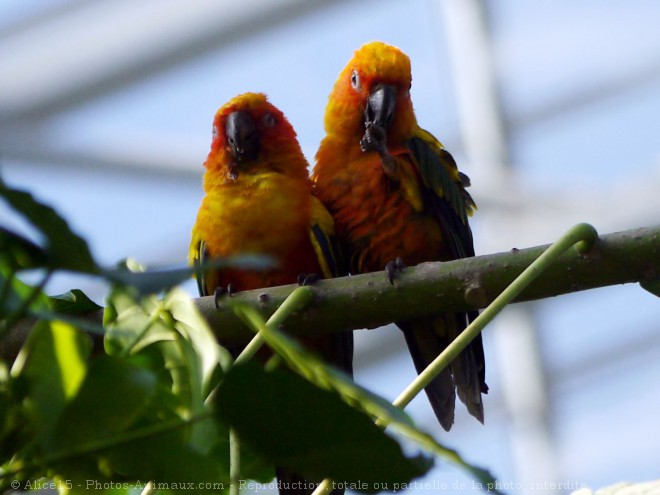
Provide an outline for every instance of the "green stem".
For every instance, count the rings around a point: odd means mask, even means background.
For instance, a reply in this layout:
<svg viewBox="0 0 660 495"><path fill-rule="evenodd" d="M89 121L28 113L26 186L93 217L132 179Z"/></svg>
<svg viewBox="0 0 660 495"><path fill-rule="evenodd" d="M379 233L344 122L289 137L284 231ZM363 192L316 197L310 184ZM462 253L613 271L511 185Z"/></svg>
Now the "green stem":
<svg viewBox="0 0 660 495"><path fill-rule="evenodd" d="M282 304L271 316L265 324L270 327L277 327L284 322L289 315L301 309L311 302L314 295L312 290L307 286L297 288L286 298ZM256 334L250 342L236 359L234 364L240 364L252 358L257 351L261 348L265 341L257 326L248 323ZM240 315L240 310L237 311L238 305L234 311Z"/></svg>
<svg viewBox="0 0 660 495"><path fill-rule="evenodd" d="M575 226L544 252L530 265L453 341L446 348L393 402L393 405L404 408L473 340L493 318L556 260L563 253L575 244L579 252L585 252L594 244L598 237L596 230L591 225L582 223Z"/></svg>
<svg viewBox="0 0 660 495"><path fill-rule="evenodd" d="M152 481L149 481L145 486L141 493L141 495L151 495L155 494L157 490L155 489Z"/></svg>
<svg viewBox="0 0 660 495"><path fill-rule="evenodd" d="M585 252L594 244L598 237L596 230L589 224L578 224L572 228L563 236L543 253L518 276L455 340L393 401L393 405L404 408L474 339L493 318L563 253L575 244L580 252ZM314 491L311 495L326 495L332 488L332 483L330 479L325 479ZM452 461L465 465L458 455L454 455ZM379 420L376 424L383 427L387 426L384 422ZM442 451L443 456L447 456L447 451Z"/></svg>
<svg viewBox="0 0 660 495"><path fill-rule="evenodd" d="M234 362L234 364L240 364L249 361L258 351L263 345L265 341L261 333L257 333L241 352Z"/></svg>
<svg viewBox="0 0 660 495"><path fill-rule="evenodd" d="M327 478L320 483L312 493L311 495L323 495L329 493L333 488L333 482L331 479Z"/></svg>
<svg viewBox="0 0 660 495"><path fill-rule="evenodd" d="M236 432L232 427L229 430L230 466L230 482L229 495L240 495L240 469L241 471L240 462L240 441Z"/></svg>

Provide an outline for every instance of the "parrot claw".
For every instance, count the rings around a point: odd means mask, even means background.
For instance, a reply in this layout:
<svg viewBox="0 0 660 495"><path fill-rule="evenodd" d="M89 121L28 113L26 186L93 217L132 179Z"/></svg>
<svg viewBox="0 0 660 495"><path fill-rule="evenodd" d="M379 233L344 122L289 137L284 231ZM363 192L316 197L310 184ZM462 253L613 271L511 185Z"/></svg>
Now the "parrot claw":
<svg viewBox="0 0 660 495"><path fill-rule="evenodd" d="M306 273L302 273L298 275L297 282L299 286L307 286L312 285L322 278L319 274L315 273L311 273L307 274Z"/></svg>
<svg viewBox="0 0 660 495"><path fill-rule="evenodd" d="M214 304L217 310L219 308L219 300L226 296L231 296L234 291L232 286L233 285L229 284L225 287L217 287L214 292Z"/></svg>
<svg viewBox="0 0 660 495"><path fill-rule="evenodd" d="M401 257L397 257L395 260L391 261L386 264L385 269L388 279L391 285L394 285L394 279L397 273L402 271L405 265Z"/></svg>

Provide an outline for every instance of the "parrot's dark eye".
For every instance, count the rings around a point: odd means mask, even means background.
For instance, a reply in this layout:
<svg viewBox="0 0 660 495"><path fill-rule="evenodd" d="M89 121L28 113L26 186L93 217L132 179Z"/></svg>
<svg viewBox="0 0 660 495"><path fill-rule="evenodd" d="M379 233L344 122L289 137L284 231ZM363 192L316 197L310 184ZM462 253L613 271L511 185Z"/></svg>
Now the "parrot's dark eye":
<svg viewBox="0 0 660 495"><path fill-rule="evenodd" d="M266 113L263 117L262 119L263 123L266 127L274 127L276 123L276 121L273 115L269 113Z"/></svg>
<svg viewBox="0 0 660 495"><path fill-rule="evenodd" d="M357 70L355 70L352 72L351 79L351 84L354 89L358 89L360 84L359 77Z"/></svg>

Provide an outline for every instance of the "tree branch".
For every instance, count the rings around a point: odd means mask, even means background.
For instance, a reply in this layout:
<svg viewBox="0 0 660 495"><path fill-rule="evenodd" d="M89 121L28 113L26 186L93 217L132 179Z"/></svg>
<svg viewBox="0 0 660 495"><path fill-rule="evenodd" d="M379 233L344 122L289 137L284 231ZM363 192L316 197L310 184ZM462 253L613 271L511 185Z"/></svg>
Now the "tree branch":
<svg viewBox="0 0 660 495"><path fill-rule="evenodd" d="M313 287L315 298L305 309L290 315L286 321L287 332L296 335L313 335L362 328L375 328L392 322L431 315L447 311L460 311L484 308L549 246L547 245L447 262L426 263L403 269L391 286L384 271L317 282ZM660 226L637 229L601 236L591 249L582 255L573 247L516 298L515 302L535 300L606 286L639 282L650 284L660 280ZM253 335L233 312L234 303L248 304L262 311L266 318L271 316L297 285L290 285L242 292L221 298L217 311L212 297L196 298L196 305L215 331L222 343L247 343ZM29 331L30 322L22 321L0 344L0 357L11 361ZM100 312L88 316L100 324L103 317ZM103 344L97 336L92 336L96 347Z"/></svg>
<svg viewBox="0 0 660 495"><path fill-rule="evenodd" d="M484 308L549 246L547 245L447 262L425 263L402 270L391 286L384 271L317 282L313 287L316 298L305 310L290 315L286 322L287 331L295 335L313 335L362 328L374 328L396 321L426 316L448 311L459 311ZM582 255L573 247L517 298L515 302L535 300L606 286L638 282L649 282L660 278L660 227L644 228L601 236L593 247ZM296 286L286 286L242 292L220 299L217 311L211 296L197 299L197 306L224 342L237 342L251 338L230 307L235 303L248 304L260 309L268 318Z"/></svg>

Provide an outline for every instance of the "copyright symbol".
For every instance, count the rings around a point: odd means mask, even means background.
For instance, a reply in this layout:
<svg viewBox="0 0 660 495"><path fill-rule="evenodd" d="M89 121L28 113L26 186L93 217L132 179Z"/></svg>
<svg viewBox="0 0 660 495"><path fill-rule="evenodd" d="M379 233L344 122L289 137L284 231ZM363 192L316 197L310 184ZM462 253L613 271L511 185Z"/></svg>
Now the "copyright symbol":
<svg viewBox="0 0 660 495"><path fill-rule="evenodd" d="M11 488L16 489L20 488L20 481L16 480L14 480L10 482Z"/></svg>

